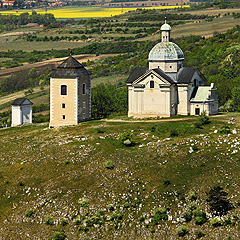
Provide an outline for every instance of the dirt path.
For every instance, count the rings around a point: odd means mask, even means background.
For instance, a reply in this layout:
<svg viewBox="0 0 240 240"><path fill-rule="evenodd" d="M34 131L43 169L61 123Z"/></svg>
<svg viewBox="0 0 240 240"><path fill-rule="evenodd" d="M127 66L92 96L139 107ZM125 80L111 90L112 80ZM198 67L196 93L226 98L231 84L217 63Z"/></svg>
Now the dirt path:
<svg viewBox="0 0 240 240"><path fill-rule="evenodd" d="M22 66L17 67L8 69L4 69L0 70L0 80L9 76L13 74L17 74L17 73L22 71L26 69L27 70L32 69L30 68L35 68L38 70L40 70L47 67L50 68L56 68L62 61L66 59L66 57L62 58L56 58L44 61L31 64L27 64ZM81 62L85 62L89 60L89 61L100 60L111 56L115 56L118 54L107 54L105 55L101 55L97 56L93 55L74 55L74 59L75 58Z"/></svg>

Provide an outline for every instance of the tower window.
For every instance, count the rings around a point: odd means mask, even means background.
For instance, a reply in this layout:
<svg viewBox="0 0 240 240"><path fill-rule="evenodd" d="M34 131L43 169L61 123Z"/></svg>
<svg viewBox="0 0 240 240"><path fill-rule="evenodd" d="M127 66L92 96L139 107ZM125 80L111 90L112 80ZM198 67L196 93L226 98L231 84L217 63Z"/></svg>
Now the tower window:
<svg viewBox="0 0 240 240"><path fill-rule="evenodd" d="M65 115L62 115L62 118L65 119Z"/></svg>
<svg viewBox="0 0 240 240"><path fill-rule="evenodd" d="M197 80L195 79L194 79L194 86L195 88L197 84Z"/></svg>
<svg viewBox="0 0 240 240"><path fill-rule="evenodd" d="M67 95L67 85L61 85L61 95Z"/></svg>
<svg viewBox="0 0 240 240"><path fill-rule="evenodd" d="M65 108L65 103L62 103L62 108Z"/></svg>
<svg viewBox="0 0 240 240"><path fill-rule="evenodd" d="M150 81L150 88L154 88L154 81Z"/></svg>
<svg viewBox="0 0 240 240"><path fill-rule="evenodd" d="M82 92L84 94L86 94L86 85L87 84L83 83L83 87Z"/></svg>

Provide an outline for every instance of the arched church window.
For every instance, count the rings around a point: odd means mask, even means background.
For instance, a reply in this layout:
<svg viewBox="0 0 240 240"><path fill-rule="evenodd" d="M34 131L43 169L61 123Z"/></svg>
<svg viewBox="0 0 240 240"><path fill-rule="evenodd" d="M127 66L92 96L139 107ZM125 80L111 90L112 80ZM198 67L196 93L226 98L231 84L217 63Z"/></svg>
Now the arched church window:
<svg viewBox="0 0 240 240"><path fill-rule="evenodd" d="M154 81L150 81L150 88L154 88Z"/></svg>
<svg viewBox="0 0 240 240"><path fill-rule="evenodd" d="M67 95L67 85L61 85L61 95Z"/></svg>

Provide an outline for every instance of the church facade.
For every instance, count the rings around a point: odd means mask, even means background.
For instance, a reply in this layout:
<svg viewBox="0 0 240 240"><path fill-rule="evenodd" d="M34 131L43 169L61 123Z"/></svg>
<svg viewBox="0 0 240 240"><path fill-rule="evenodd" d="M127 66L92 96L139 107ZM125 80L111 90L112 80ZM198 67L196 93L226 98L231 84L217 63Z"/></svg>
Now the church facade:
<svg viewBox="0 0 240 240"><path fill-rule="evenodd" d="M83 65L70 55L63 63L61 63L53 73L50 79L50 127L64 126L69 125L76 125L80 122L92 119L91 118L91 83L90 72L85 69Z"/></svg>
<svg viewBox="0 0 240 240"><path fill-rule="evenodd" d="M178 114L181 115L198 115L204 112L208 115L217 114L218 112L218 97L213 83L209 86L204 86L206 80L202 73L197 68L183 67L184 56L182 51L179 46L172 42L170 42L170 35L171 27L166 22L161 27L161 42L155 45L149 53L149 67L136 67L127 80L128 90L128 116L137 118L154 117L170 117Z"/></svg>

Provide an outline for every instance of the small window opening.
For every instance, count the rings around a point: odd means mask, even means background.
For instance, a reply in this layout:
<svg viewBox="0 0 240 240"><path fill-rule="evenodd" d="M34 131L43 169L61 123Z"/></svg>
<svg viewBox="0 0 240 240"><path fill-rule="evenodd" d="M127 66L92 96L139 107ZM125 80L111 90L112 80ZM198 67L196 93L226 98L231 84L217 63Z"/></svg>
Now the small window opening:
<svg viewBox="0 0 240 240"><path fill-rule="evenodd" d="M65 103L62 103L62 108L65 108Z"/></svg>
<svg viewBox="0 0 240 240"><path fill-rule="evenodd" d="M82 93L85 94L86 94L86 84L84 82L83 87Z"/></svg>
<svg viewBox="0 0 240 240"><path fill-rule="evenodd" d="M65 119L65 115L62 115L62 118Z"/></svg>
<svg viewBox="0 0 240 240"><path fill-rule="evenodd" d="M67 95L67 85L61 85L61 95Z"/></svg>
<svg viewBox="0 0 240 240"><path fill-rule="evenodd" d="M198 80L194 79L194 87L196 87L197 81Z"/></svg>
<svg viewBox="0 0 240 240"><path fill-rule="evenodd" d="M150 88L154 88L154 81L150 81Z"/></svg>

